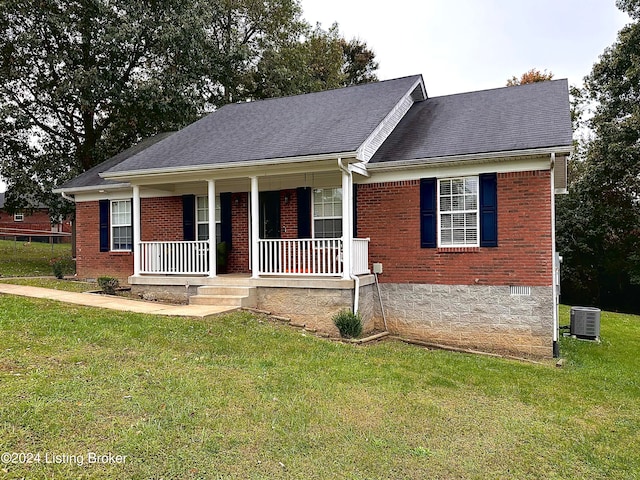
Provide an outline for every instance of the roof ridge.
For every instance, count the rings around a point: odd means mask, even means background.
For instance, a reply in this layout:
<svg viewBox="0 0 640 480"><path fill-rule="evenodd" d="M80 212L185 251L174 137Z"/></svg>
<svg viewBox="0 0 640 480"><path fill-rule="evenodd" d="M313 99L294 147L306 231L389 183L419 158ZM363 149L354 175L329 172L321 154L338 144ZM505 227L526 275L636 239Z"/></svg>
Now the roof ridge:
<svg viewBox="0 0 640 480"><path fill-rule="evenodd" d="M210 114L228 107L237 106L274 101L312 95L323 94L330 92L340 91L362 87L369 87L374 85L413 78L422 78L422 74L415 74L413 75L408 75L400 77L352 85L337 87L325 90L321 90L312 92L287 95L276 97L272 97L261 99L257 99L246 101L235 102L226 104L214 111L209 113L205 117Z"/></svg>
<svg viewBox="0 0 640 480"><path fill-rule="evenodd" d="M431 100L439 98L466 95L475 94L484 92L488 92L507 89L512 88L526 88L548 83L564 82L568 83L568 78L558 78L560 79L555 79L518 85L509 86L495 87L478 90L469 91L443 95L439 95L430 97L426 100Z"/></svg>

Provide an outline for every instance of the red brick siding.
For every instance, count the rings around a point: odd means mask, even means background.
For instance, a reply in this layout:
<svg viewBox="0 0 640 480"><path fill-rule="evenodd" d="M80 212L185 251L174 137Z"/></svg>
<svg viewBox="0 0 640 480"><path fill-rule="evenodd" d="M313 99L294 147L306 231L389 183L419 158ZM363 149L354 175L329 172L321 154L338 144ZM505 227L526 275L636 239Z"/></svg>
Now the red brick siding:
<svg viewBox="0 0 640 480"><path fill-rule="evenodd" d="M183 224L183 201L181 196L167 197L141 198L141 218L142 222L141 237L141 241L180 241L184 240Z"/></svg>
<svg viewBox="0 0 640 480"><path fill-rule="evenodd" d="M281 238L286 239L294 239L298 238L297 219L297 190L282 190L280 193L281 225Z"/></svg>
<svg viewBox="0 0 640 480"><path fill-rule="evenodd" d="M48 213L48 210L44 209L34 210L31 214L25 213L23 221L14 221L14 215L0 209L0 229L21 229L36 230L44 232L51 232L52 226ZM71 221L68 219L62 223L62 231L64 232L71 233Z"/></svg>
<svg viewBox="0 0 640 480"><path fill-rule="evenodd" d="M80 202L76 204L76 226L77 230L76 249L76 271L79 278L96 278L100 276L111 276L119 278L122 283L133 273L133 255L129 252L100 252L99 225L99 204L97 200L90 202Z"/></svg>
<svg viewBox="0 0 640 480"><path fill-rule="evenodd" d="M358 238L370 237L369 256L371 262L383 262L384 273L380 277L380 282L401 283L417 283L463 285L508 285L549 286L552 279L551 250L551 195L549 170L498 174L498 238L499 246L494 248L432 249L420 247L420 187L419 180L358 185Z"/></svg>
<svg viewBox="0 0 640 480"><path fill-rule="evenodd" d="M250 271L249 266L249 253L248 198L248 193L236 193L232 194L232 250L229 252L227 269L228 273L247 273Z"/></svg>

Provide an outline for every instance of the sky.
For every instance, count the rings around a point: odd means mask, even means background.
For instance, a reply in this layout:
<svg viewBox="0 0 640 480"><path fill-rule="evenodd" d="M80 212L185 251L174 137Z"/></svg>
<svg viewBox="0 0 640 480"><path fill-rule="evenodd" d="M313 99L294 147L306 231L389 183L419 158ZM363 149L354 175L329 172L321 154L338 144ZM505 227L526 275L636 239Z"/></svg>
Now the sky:
<svg viewBox="0 0 640 480"><path fill-rule="evenodd" d="M430 97L506 86L506 80L534 68L551 71L556 79L567 78L570 84L579 86L605 48L614 43L618 31L631 19L615 7L615 0L399 0L375 3L370 0L301 0L304 18L314 25L319 22L325 29L337 22L344 37L362 39L375 53L380 66L377 75L382 80L417 74L422 74ZM0 177L0 193L7 188Z"/></svg>
<svg viewBox="0 0 640 480"><path fill-rule="evenodd" d="M336 21L344 38L363 40L375 53L379 63L378 78L382 80L422 73L429 97L505 86L508 79L534 68L551 71L556 79L568 78L570 85L580 85L606 47L614 43L618 31L631 19L615 7L615 0L398 0L377 3L368 0L301 0L304 18L314 26L319 21L325 29Z"/></svg>

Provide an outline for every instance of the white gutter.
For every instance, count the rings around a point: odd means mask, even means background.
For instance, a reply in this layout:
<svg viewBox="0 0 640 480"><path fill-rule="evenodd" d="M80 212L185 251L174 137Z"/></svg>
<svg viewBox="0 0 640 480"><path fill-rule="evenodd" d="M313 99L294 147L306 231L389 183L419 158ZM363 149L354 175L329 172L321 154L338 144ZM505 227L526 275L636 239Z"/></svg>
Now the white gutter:
<svg viewBox="0 0 640 480"><path fill-rule="evenodd" d="M355 158L357 152L348 152L291 157L287 157L236 162L175 167L167 167L117 172L110 172L108 171L100 173L100 177L113 180L125 178L150 176L183 173L196 173L200 175L210 172L223 170L258 167L277 165L303 163L325 160L330 161L334 160L337 156L341 158Z"/></svg>
<svg viewBox="0 0 640 480"><path fill-rule="evenodd" d="M87 192L103 190L109 190L127 188L131 188L131 183L119 183L117 184L111 184L90 186L80 187L75 187L67 189L53 189L51 193L70 194L83 193Z"/></svg>
<svg viewBox="0 0 640 480"><path fill-rule="evenodd" d="M352 248L353 241L351 232L353 227L352 212L352 190L353 180L351 170L343 164L342 158L338 158L337 162L340 170L345 174L348 179L346 183L343 180L343 188L345 185L348 187L343 189L343 199L346 199L347 207L343 209L343 218L346 218L346 229L343 228L343 237L344 241L343 250L344 254L343 263L344 266L344 258L349 257L347 264L349 278L354 281L354 296L353 313L357 315L359 308L359 299L360 281L358 276L353 274L352 263Z"/></svg>
<svg viewBox="0 0 640 480"><path fill-rule="evenodd" d="M69 196L63 191L58 192L61 194L62 198L73 203L75 203L75 199ZM59 193L54 190L53 193Z"/></svg>
<svg viewBox="0 0 640 480"><path fill-rule="evenodd" d="M551 154L561 153L565 153L569 154L573 152L573 146L559 146L534 149L517 150L459 155L427 158L413 159L376 163L367 163L367 169L371 171L383 171L401 169L406 167L432 165L447 164L455 162L472 161L481 161L507 159L515 157L536 156L547 156Z"/></svg>

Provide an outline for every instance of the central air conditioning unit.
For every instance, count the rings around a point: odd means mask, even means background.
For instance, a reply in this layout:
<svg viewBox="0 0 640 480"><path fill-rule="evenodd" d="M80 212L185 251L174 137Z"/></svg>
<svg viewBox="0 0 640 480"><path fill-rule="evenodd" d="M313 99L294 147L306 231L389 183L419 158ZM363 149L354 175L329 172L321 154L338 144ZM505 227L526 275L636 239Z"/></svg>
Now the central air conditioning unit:
<svg viewBox="0 0 640 480"><path fill-rule="evenodd" d="M572 307L570 314L570 334L580 338L584 338L592 340L596 340L600 334L600 320L601 310L597 308L587 307Z"/></svg>

